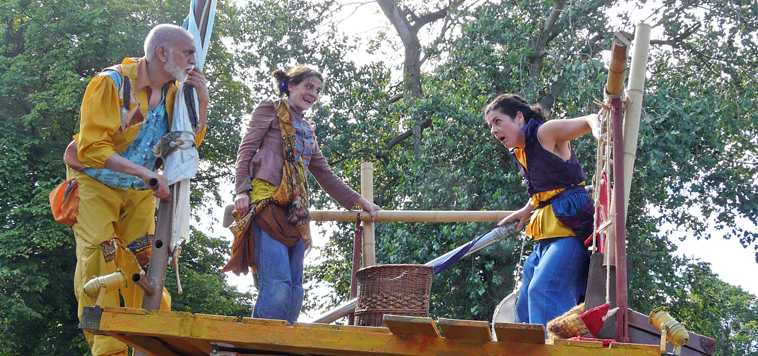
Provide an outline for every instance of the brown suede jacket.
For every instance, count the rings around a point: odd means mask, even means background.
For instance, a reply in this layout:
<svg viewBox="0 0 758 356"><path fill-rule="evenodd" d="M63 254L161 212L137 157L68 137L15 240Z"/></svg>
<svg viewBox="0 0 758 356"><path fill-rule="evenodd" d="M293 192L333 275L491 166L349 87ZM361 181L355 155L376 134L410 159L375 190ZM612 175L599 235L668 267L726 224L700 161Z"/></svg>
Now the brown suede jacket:
<svg viewBox="0 0 758 356"><path fill-rule="evenodd" d="M238 150L236 166L236 175L235 194L244 194L253 188L250 183L253 178L263 179L276 186L281 184L284 162L282 137L278 118L275 113L274 101L269 100L263 100L254 111ZM316 142L313 124L303 119L303 115L289 108L294 119L300 121L313 138L312 154L307 169L315 178L324 190L342 206L347 209L352 209L359 195L334 174Z"/></svg>

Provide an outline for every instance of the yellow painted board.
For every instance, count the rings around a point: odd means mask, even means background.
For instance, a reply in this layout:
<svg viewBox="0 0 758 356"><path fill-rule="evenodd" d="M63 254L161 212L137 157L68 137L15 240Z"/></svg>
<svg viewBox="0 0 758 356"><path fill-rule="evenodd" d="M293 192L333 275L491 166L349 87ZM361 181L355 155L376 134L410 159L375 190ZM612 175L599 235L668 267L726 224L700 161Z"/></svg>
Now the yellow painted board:
<svg viewBox="0 0 758 356"><path fill-rule="evenodd" d="M554 345L565 346L572 346L588 348L602 348L603 346L602 342L596 341L583 341L575 340L559 339L554 340Z"/></svg>
<svg viewBox="0 0 758 356"><path fill-rule="evenodd" d="M412 335L398 335L391 333L357 331L359 327L340 327L336 328L315 324L296 323L295 327L272 323L233 321L222 318L206 318L184 313L143 314L121 313L117 310L103 311L100 321L91 324L111 335L120 335L129 344L145 341L148 337L169 345L178 341L198 346L207 355L214 345L221 345L240 354L268 354L283 353L300 354L373 356L386 355L403 356L440 355L463 356L515 356L519 355L542 356L657 356L657 346L649 346L630 349L602 349L586 347L569 343L555 345L537 344L517 341L501 342ZM199 356L193 352L183 351L180 355Z"/></svg>
<svg viewBox="0 0 758 356"><path fill-rule="evenodd" d="M274 326L290 326L289 322L285 320L272 320L268 319L250 318L243 318L241 323L250 324L254 324L263 326L267 325Z"/></svg>
<svg viewBox="0 0 758 356"><path fill-rule="evenodd" d="M659 350L660 345L646 345L627 343L622 343L618 342L616 343L611 343L610 346L611 349L628 350L635 350L644 349L652 346L653 347L657 350Z"/></svg>
<svg viewBox="0 0 758 356"><path fill-rule="evenodd" d="M340 330L345 332L356 333L377 333L386 334L390 333L389 328L385 327L351 326L353 325L338 325L315 323L302 323L296 322L294 326L296 327L303 328L306 333L308 329L319 329Z"/></svg>
<svg viewBox="0 0 758 356"><path fill-rule="evenodd" d="M234 316L221 316L217 315L201 314L194 314L197 318L222 321L235 322L239 320L240 319Z"/></svg>
<svg viewBox="0 0 758 356"><path fill-rule="evenodd" d="M440 318L437 323L445 338L491 341L492 337L489 323L485 321L472 321Z"/></svg>
<svg viewBox="0 0 758 356"><path fill-rule="evenodd" d="M544 326L540 324L529 324L495 323L494 327L498 342L511 342L535 344L545 344L545 337Z"/></svg>
<svg viewBox="0 0 758 356"><path fill-rule="evenodd" d="M432 319L428 317L416 317L392 315L384 315L383 319L390 332L395 335L412 335L426 337L440 337L437 327Z"/></svg>
<svg viewBox="0 0 758 356"><path fill-rule="evenodd" d="M123 314L127 314L146 315L151 313L145 309L139 308L130 308L118 307L106 306L101 308L106 311L112 311L117 312Z"/></svg>

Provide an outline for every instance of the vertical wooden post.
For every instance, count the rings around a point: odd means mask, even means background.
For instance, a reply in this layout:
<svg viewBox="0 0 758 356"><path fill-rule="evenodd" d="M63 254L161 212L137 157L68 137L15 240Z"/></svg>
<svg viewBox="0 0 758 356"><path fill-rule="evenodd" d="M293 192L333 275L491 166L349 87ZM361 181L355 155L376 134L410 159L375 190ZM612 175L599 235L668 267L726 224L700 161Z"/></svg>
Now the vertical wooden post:
<svg viewBox="0 0 758 356"><path fill-rule="evenodd" d="M357 214L355 234L353 249L353 255L351 275L350 295L350 299L354 299L357 298L357 280L356 278L357 272L360 268L361 253L362 245L363 227L361 226L360 213ZM355 314L351 312L348 316L348 325L355 325Z"/></svg>
<svg viewBox="0 0 758 356"><path fill-rule="evenodd" d="M628 311L627 290L627 277L625 243L626 243L625 232L624 187L624 178L623 131L621 128L623 124L623 115L621 107L622 106L620 97L612 99L613 113L613 125L614 185L613 189L614 205L617 211L614 218L616 257L616 307L619 308L616 314L616 339L621 342L629 343L627 316Z"/></svg>
<svg viewBox="0 0 758 356"><path fill-rule="evenodd" d="M363 223L363 266L366 267L376 265L375 252L375 234L374 223L371 221L367 221ZM361 194L365 199L371 203L373 203L373 163L369 162L364 162L361 166Z"/></svg>

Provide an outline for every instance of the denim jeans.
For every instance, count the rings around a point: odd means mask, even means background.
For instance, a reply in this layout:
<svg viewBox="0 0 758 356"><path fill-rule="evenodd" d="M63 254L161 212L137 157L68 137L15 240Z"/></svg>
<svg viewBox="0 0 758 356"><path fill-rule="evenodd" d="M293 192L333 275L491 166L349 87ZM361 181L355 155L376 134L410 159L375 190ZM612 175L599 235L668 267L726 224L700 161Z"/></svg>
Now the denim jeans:
<svg viewBox="0 0 758 356"><path fill-rule="evenodd" d="M523 279L516 307L518 322L547 325L549 321L561 315L576 305L585 293L589 261L589 257L583 244L578 237L571 237L555 238L537 241L534 250L525 262L523 269Z"/></svg>
<svg viewBox="0 0 758 356"><path fill-rule="evenodd" d="M292 324L296 321L300 313L304 295L302 282L303 278L303 264L305 248L305 244L302 240L292 247L288 247L268 235L257 223L253 222L255 241L255 259L258 275L258 295L253 313L254 318L285 320Z"/></svg>

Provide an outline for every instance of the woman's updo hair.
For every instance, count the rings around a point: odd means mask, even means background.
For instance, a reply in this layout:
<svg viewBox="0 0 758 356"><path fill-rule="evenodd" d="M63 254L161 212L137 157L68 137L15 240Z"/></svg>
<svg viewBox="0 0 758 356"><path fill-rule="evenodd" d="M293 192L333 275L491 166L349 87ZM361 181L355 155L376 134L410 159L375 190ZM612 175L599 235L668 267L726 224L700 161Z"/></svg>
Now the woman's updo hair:
<svg viewBox="0 0 758 356"><path fill-rule="evenodd" d="M280 97L284 95L290 95L289 88L289 84L297 85L311 77L315 77L323 82L323 76L318 70L306 65L298 65L288 72L278 69L272 72L272 76L274 77Z"/></svg>
<svg viewBox="0 0 758 356"><path fill-rule="evenodd" d="M524 124L528 123L532 119L536 119L540 121L546 121L547 112L538 104L531 105L523 98L514 94L502 94L497 97L485 107L484 114L485 116L491 112L497 110L515 119L518 111L522 112L524 119Z"/></svg>

